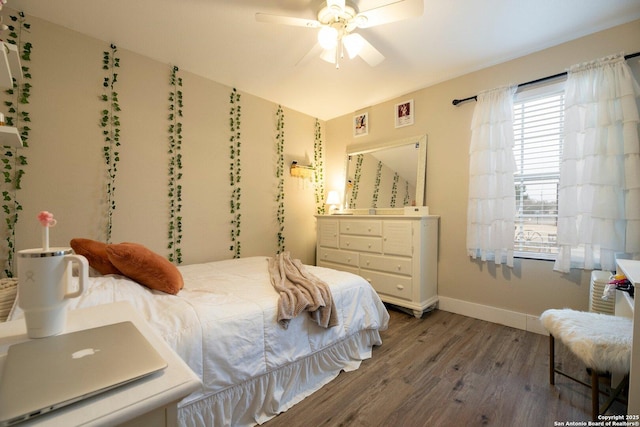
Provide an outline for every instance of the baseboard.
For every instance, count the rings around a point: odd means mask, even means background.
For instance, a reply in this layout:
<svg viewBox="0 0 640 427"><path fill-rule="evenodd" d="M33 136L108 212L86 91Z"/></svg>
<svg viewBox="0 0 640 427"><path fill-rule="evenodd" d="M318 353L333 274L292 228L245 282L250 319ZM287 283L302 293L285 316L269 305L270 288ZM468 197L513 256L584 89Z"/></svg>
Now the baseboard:
<svg viewBox="0 0 640 427"><path fill-rule="evenodd" d="M438 309L494 323L544 335L548 335L548 333L541 324L537 316L522 313L456 299L440 296L439 297Z"/></svg>

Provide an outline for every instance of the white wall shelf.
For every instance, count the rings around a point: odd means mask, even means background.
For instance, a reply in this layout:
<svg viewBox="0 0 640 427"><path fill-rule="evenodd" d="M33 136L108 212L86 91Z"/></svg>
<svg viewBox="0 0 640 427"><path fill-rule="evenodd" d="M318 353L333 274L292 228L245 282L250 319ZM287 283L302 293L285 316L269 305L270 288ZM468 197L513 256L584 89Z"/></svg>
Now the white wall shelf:
<svg viewBox="0 0 640 427"><path fill-rule="evenodd" d="M0 87L9 88L13 87L13 79L15 76L16 80L22 80L22 70L18 50L16 45L8 43L2 43L2 49L0 49Z"/></svg>
<svg viewBox="0 0 640 427"><path fill-rule="evenodd" d="M21 81L23 77L22 68L19 54L17 45L9 43L5 43L7 50L7 54L10 70L12 75L17 81Z"/></svg>
<svg viewBox="0 0 640 427"><path fill-rule="evenodd" d="M0 126L0 146L6 147L23 148L23 143L19 133L18 129L14 127L4 126Z"/></svg>
<svg viewBox="0 0 640 427"><path fill-rule="evenodd" d="M0 47L0 87L9 88L13 88L13 78L15 77L17 81L22 79L22 69L18 49L16 45L3 42ZM0 126L0 146L19 148L23 147L23 143L17 128L5 126Z"/></svg>

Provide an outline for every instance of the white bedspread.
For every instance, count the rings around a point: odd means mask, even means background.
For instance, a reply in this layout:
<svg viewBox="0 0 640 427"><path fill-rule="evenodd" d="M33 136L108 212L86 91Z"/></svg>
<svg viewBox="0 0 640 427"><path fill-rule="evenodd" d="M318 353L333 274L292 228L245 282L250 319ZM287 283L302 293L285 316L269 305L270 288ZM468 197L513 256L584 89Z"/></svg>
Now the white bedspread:
<svg viewBox="0 0 640 427"><path fill-rule="evenodd" d="M276 322L278 294L270 284L266 256L183 266L179 267L186 286L175 296L150 290L121 276L93 277L82 296L71 301L68 308L73 309L122 300L132 303L155 329L203 381L203 389L188 396L178 405L185 410L180 415L180 423L188 425L218 425L262 423L319 388L339 373L340 369L349 370L357 368L361 359L370 357L372 345L381 344L378 331L386 329L389 317L384 306L371 286L359 276L320 267L308 267L311 272L330 285L341 324L329 329L319 327L305 313L292 320L287 330ZM254 396L266 393L272 395L275 402L269 402L270 396L258 407ZM322 365L327 357L332 360L327 362L328 376L324 374ZM12 315L13 320L23 315L17 308ZM309 372L306 379L299 372L311 369L318 372ZM207 407L217 406L221 408L210 413ZM219 393L227 396L216 401ZM308 380L309 384L294 384Z"/></svg>

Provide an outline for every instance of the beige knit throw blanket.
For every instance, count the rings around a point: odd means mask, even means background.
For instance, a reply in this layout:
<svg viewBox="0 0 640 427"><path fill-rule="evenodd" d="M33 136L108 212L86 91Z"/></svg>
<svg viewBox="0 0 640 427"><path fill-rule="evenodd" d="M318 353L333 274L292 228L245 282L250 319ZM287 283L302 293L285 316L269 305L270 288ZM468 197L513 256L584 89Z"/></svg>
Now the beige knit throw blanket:
<svg viewBox="0 0 640 427"><path fill-rule="evenodd" d="M308 311L312 319L319 325L326 328L335 326L339 324L337 313L329 286L323 281L306 270L301 261L297 259L292 259L288 250L269 259L269 270L271 282L276 291L280 294L278 305L277 321L286 329L291 319L295 317L303 311Z"/></svg>

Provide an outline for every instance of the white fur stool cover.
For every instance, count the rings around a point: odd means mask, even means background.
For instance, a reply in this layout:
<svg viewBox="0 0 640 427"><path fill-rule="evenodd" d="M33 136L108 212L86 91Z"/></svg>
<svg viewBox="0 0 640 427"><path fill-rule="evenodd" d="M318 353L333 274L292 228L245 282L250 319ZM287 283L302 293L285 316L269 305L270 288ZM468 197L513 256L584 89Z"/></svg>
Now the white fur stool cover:
<svg viewBox="0 0 640 427"><path fill-rule="evenodd" d="M601 372L612 372L625 373L629 371L632 342L632 319L616 316L597 313L577 311L569 309L552 309L544 311L540 318L543 325L554 338L558 339L589 367Z"/></svg>

